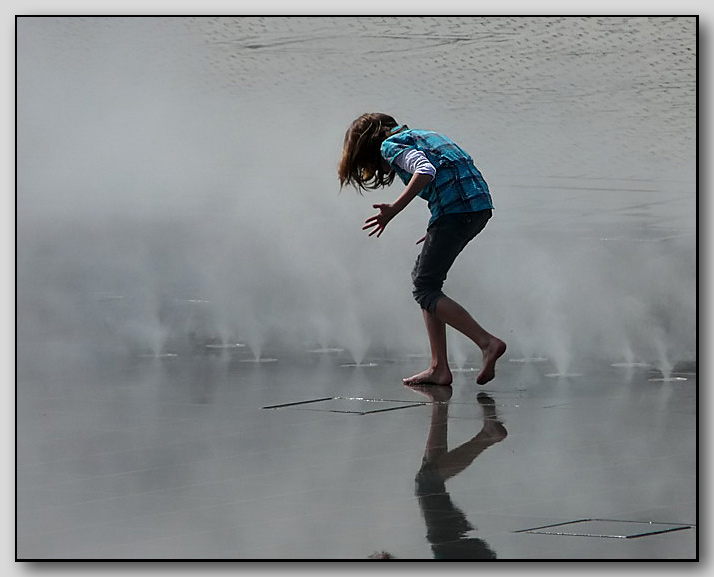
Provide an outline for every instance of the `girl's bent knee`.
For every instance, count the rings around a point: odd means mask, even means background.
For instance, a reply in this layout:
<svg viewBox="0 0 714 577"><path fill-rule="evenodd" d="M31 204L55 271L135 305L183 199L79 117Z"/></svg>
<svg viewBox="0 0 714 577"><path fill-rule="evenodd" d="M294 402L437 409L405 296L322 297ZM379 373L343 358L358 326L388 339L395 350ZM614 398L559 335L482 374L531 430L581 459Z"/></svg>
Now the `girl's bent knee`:
<svg viewBox="0 0 714 577"><path fill-rule="evenodd" d="M436 308L437 302L446 295L440 290L436 289L421 289L415 288L413 292L414 298L421 308L431 313L434 313Z"/></svg>

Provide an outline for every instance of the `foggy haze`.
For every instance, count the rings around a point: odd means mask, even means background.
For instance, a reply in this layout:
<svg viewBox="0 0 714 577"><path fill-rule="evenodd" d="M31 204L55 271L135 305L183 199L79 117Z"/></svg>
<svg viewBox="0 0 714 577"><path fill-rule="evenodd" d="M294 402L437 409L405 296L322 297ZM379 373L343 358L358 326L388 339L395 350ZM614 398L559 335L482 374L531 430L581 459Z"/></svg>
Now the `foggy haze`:
<svg viewBox="0 0 714 577"><path fill-rule="evenodd" d="M466 306L487 330L508 341L510 358L548 357L564 372L587 360L652 363L667 372L676 362L696 359L695 19L622 18L65 18L19 18L17 30L17 308L19 357L54 359L190 352L209 343L245 344L257 358L319 347L342 347L358 362L372 355L395 356L428 351L420 310L411 297L410 273L429 214L418 198L376 240L360 229L373 203L394 201L402 185L360 196L350 189L339 190L336 174L344 133L352 119L367 111L387 112L409 126L444 131L471 153L490 186L496 210L484 232L456 261L444 290ZM451 340L451 354L459 364L477 358L475 348L460 337Z"/></svg>

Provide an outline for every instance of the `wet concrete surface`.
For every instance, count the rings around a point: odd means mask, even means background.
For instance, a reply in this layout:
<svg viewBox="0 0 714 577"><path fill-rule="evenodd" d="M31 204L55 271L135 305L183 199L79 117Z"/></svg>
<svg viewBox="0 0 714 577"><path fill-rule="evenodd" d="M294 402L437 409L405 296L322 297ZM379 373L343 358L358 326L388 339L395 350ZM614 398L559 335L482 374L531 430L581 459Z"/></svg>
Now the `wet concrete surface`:
<svg viewBox="0 0 714 577"><path fill-rule="evenodd" d="M480 388L472 371L456 372L454 386L418 390L401 385L401 378L420 369L422 360L411 357L367 360L371 366L347 367L347 354L331 353L278 358L272 363L242 363L251 353L235 349L217 354L197 354L155 359L127 358L101 363L58 362L51 370L23 363L18 387L17 552L20 559L362 559L383 551L401 559L460 558L535 559L691 559L697 556L696 374L690 367L662 382L650 367L579 366L578 376L555 378L549 361L530 362L504 356L495 380ZM584 520L610 536L556 535L526 530ZM669 532L628 538L611 521L632 521L633 535L668 526Z"/></svg>

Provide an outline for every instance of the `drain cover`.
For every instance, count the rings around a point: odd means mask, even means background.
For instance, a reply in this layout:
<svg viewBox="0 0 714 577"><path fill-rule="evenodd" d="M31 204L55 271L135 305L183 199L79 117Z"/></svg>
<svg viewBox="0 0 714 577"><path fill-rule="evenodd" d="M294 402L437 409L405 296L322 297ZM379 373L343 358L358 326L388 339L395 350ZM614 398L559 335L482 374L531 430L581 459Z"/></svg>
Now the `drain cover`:
<svg viewBox="0 0 714 577"><path fill-rule="evenodd" d="M691 528L691 525L671 523L663 523L601 519L582 519L573 521L514 531L518 533L523 532L545 534L627 539Z"/></svg>
<svg viewBox="0 0 714 577"><path fill-rule="evenodd" d="M274 405L262 407L262 409L281 409L285 408L342 413L349 413L363 415L396 410L424 405L426 403L415 403L411 401L405 401L378 399L331 397L327 397L278 405Z"/></svg>

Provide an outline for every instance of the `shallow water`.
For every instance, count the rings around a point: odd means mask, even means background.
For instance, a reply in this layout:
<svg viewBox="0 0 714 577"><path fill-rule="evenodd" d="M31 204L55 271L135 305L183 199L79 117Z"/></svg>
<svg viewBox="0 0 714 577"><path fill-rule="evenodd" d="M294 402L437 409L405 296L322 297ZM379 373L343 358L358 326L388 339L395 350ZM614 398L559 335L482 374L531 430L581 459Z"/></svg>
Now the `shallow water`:
<svg viewBox="0 0 714 577"><path fill-rule="evenodd" d="M404 358L369 369L343 370L340 358L305 356L262 365L241 364L242 350L227 356L201 355L127 363L63 365L36 371L18 387L18 554L19 558L108 559L362 559L383 550L401 559L427 559L447 555L526 559L690 559L696 556L697 535L696 382L648 382L648 372L589 366L578 379L547 379L553 365L500 364L495 381L479 388L473 374L459 373L448 396L443 389L432 399L401 384L401 378L421 368L421 362ZM456 461L457 472L442 485L418 477L430 432L444 426L444 443ZM611 530L603 537L569 536L526 530L596 518L588 534ZM634 534L648 531L651 523L676 531L633 538L619 538L623 525ZM504 426L507 437L483 437L488 423Z"/></svg>

